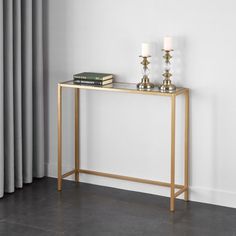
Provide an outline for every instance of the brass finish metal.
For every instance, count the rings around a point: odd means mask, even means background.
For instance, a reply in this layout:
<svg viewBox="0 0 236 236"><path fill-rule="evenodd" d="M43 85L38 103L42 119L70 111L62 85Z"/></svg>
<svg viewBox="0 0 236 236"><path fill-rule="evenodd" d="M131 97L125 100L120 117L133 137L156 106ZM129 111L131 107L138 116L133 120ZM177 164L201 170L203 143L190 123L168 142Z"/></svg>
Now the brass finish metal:
<svg viewBox="0 0 236 236"><path fill-rule="evenodd" d="M79 167L79 94L80 96L78 87L77 89L76 87L75 92L75 130L74 128L75 134L75 181L78 182L79 182L79 175L78 171Z"/></svg>
<svg viewBox="0 0 236 236"><path fill-rule="evenodd" d="M71 170L73 171L70 171L62 175L62 178L65 178L76 173L76 170Z"/></svg>
<svg viewBox="0 0 236 236"><path fill-rule="evenodd" d="M171 50L166 50L162 49L162 51L166 52L165 53L163 57L165 61L165 63L169 63L171 58L173 57L171 56L170 52L174 50L173 49Z"/></svg>
<svg viewBox="0 0 236 236"><path fill-rule="evenodd" d="M189 200L189 188L188 190L189 182L189 175L188 171L189 165L189 129L189 90L187 89L185 93L185 136L184 158L184 185L186 189L185 193L184 194L184 200L187 201Z"/></svg>
<svg viewBox="0 0 236 236"><path fill-rule="evenodd" d="M171 80L166 77L163 81L163 83L160 88L161 90L161 91L165 92L169 91L168 92L174 91L176 88L176 86L171 83ZM165 74L162 75L165 76Z"/></svg>
<svg viewBox="0 0 236 236"><path fill-rule="evenodd" d="M62 189L62 88L59 83L58 86L58 99L57 103L58 109L57 107L58 113L58 191L61 191Z"/></svg>
<svg viewBox="0 0 236 236"><path fill-rule="evenodd" d="M137 88L141 90L149 90L153 88L154 88L154 84L152 83L150 83L149 78L147 76L143 76L143 78L142 78L140 83L137 84Z"/></svg>
<svg viewBox="0 0 236 236"><path fill-rule="evenodd" d="M156 185L164 187L170 187L170 183L163 182L159 181L150 180L139 178L126 176L114 174L107 173L95 171L90 170L80 169L79 172L80 173L88 174L93 175L104 177L115 178L115 179L126 180L134 182L149 184ZM180 189L181 189L185 186L177 184L176 183L175 188Z"/></svg>
<svg viewBox="0 0 236 236"><path fill-rule="evenodd" d="M185 88L178 88L174 91L170 92L161 92L154 89L149 91L125 88L122 88L122 86L107 87L103 86L99 87L79 85L72 82L74 81L69 81L58 84L58 99L57 103L58 109L58 191L62 190L62 179L67 177L75 173L75 181L79 181L79 173L88 174L99 176L131 181L141 183L156 185L166 187L170 187L170 211L175 211L175 198L184 192L184 198L187 202L189 193L188 180L188 159L189 145L188 141L189 137L189 90ZM95 171L90 170L80 169L79 152L79 89L97 90L106 91L121 92L125 92L137 94L141 94L162 96L166 96L171 97L171 163L170 170L171 174L170 183L159 181L145 179L101 172ZM62 175L62 87L75 89L75 169ZM175 131L176 109L176 96L181 94L185 94L185 130L184 163L184 185L175 184ZM121 85L131 85L127 83L125 83L114 83ZM176 192L175 194L175 189L180 189Z"/></svg>
<svg viewBox="0 0 236 236"><path fill-rule="evenodd" d="M186 193L187 189L187 187L183 187L183 188L176 192L174 196L175 198L182 194L182 193Z"/></svg>
<svg viewBox="0 0 236 236"><path fill-rule="evenodd" d="M152 83L150 83L149 79L147 74L144 74L142 79L140 83L137 84L137 88L141 90L149 90L153 88L154 88L154 84ZM149 63L148 58L152 56L147 56L148 57L139 56L143 58L143 61L141 63L143 66L143 70L146 71L148 70L148 64L150 64L150 61Z"/></svg>
<svg viewBox="0 0 236 236"><path fill-rule="evenodd" d="M173 211L175 210L175 124L176 102L176 98L174 94L171 98L171 189L170 194L171 198L170 205L170 210Z"/></svg>
<svg viewBox="0 0 236 236"><path fill-rule="evenodd" d="M174 91L176 90L176 86L172 84L171 79L170 79L172 75L170 72L170 68L165 68L165 72L163 74L164 79L162 84L160 88L161 90L161 91L165 92L169 92ZM168 65L170 64L170 60L172 57L170 53L170 52L174 50L164 50L163 48L163 50L165 53L163 57L167 66Z"/></svg>

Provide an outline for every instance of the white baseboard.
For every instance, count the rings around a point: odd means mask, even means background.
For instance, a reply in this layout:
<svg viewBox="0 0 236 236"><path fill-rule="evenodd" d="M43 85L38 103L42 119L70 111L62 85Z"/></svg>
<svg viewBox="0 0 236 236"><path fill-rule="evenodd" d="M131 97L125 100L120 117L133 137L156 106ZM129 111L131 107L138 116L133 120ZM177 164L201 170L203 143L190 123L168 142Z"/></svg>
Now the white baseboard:
<svg viewBox="0 0 236 236"><path fill-rule="evenodd" d="M82 174L80 178L81 182L93 184L97 185L110 187L127 190L140 192L147 193L164 196L169 196L169 192L167 188L162 187L158 188L153 188L153 185L142 184L108 178L101 177L97 176L87 175ZM194 201L198 202L211 204L228 207L236 208L236 192L225 191L223 190L200 187L190 186L190 201ZM57 166L53 164L46 164L45 169L47 170L46 174L48 177L52 177L57 178ZM67 167L64 172L70 171L74 168ZM73 176L66 178L69 180L73 180Z"/></svg>
<svg viewBox="0 0 236 236"><path fill-rule="evenodd" d="M201 187L197 187L191 186L190 189L190 200L193 201L211 204L223 206L228 207L236 208L236 192L225 191L220 189L213 189Z"/></svg>

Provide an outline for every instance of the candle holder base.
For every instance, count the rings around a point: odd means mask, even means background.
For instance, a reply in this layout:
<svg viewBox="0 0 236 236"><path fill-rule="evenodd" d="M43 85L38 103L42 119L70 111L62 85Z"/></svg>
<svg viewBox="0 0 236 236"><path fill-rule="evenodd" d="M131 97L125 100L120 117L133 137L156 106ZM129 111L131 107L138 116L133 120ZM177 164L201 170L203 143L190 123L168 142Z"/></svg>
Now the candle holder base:
<svg viewBox="0 0 236 236"><path fill-rule="evenodd" d="M149 78L147 77L143 77L140 83L137 84L137 88L140 90L149 90L153 88L154 88L154 84L149 82Z"/></svg>
<svg viewBox="0 0 236 236"><path fill-rule="evenodd" d="M176 86L170 83L165 84L163 83L160 88L161 91L164 92L172 92L176 90Z"/></svg>

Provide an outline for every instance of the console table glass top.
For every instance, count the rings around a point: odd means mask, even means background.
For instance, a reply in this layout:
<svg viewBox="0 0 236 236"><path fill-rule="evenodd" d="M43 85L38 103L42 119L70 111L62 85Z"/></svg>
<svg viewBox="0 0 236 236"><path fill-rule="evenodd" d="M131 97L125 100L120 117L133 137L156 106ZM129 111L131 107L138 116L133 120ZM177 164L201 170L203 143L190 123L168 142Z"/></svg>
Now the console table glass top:
<svg viewBox="0 0 236 236"><path fill-rule="evenodd" d="M142 94L152 95L167 96L178 95L183 93L187 90L184 88L177 88L176 91L172 92L161 92L159 88L157 87L152 88L154 89L146 90L138 90L135 83L131 83L117 82L110 84L102 86L83 85L75 82L72 80L64 82L60 83L59 83L61 87L66 87L79 88L91 90L95 90L112 91L124 92Z"/></svg>

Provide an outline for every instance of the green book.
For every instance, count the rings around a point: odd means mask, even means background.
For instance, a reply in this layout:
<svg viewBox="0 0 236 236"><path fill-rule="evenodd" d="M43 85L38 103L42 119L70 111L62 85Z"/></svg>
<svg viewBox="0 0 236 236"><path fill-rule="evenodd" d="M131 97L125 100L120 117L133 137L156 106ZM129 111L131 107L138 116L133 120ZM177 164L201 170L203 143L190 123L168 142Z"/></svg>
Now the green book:
<svg viewBox="0 0 236 236"><path fill-rule="evenodd" d="M96 80L82 79L78 79L74 80L74 83L77 83L83 85L83 84L86 85L102 85L100 86L110 84L113 82L113 79L103 80L104 81L100 80Z"/></svg>
<svg viewBox="0 0 236 236"><path fill-rule="evenodd" d="M86 72L82 72L84 73L81 73L73 75L74 80L79 79L97 80L103 81L104 80L112 79L113 77L113 75L112 74L104 73L87 72Z"/></svg>

